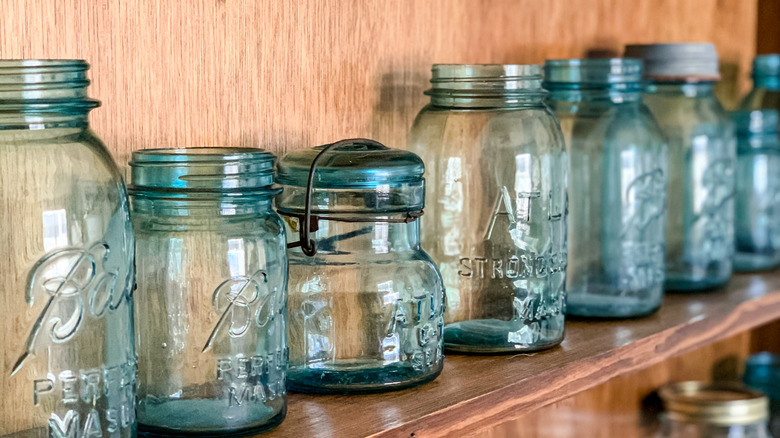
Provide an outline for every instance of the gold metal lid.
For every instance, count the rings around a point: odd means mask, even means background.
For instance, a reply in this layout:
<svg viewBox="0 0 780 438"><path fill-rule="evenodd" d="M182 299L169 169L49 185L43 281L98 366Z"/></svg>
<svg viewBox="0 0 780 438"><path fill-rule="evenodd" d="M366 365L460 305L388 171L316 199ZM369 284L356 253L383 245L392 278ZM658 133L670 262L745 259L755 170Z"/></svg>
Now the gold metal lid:
<svg viewBox="0 0 780 438"><path fill-rule="evenodd" d="M766 421L769 414L769 405L768 398L762 394L737 384L715 383L711 384L702 382L690 381L665 385L659 389L659 396L663 400L667 416L672 420L686 422L703 423L717 425L743 425Z"/></svg>

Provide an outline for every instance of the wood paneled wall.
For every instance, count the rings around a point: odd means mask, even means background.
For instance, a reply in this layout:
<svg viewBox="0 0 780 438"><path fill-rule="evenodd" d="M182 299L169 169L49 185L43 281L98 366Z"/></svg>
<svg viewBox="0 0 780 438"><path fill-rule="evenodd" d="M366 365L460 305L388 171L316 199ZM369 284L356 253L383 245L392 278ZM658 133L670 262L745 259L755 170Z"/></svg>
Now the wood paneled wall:
<svg viewBox="0 0 780 438"><path fill-rule="evenodd" d="M131 0L0 0L0 58L61 57L85 58L93 64L91 95L102 100L104 106L93 113L93 125L120 163L125 163L131 150L148 147L220 145L263 147L277 152L307 147L347 137L367 136L402 148L414 115L426 102L430 64L436 62L503 63L541 63L545 58L580 57L592 51L619 53L626 42L681 41L715 41L720 52L728 81L741 77L738 87L747 88L748 65L755 51L757 0L254 0L135 1ZM720 88L727 101L733 100L738 90L732 85Z"/></svg>

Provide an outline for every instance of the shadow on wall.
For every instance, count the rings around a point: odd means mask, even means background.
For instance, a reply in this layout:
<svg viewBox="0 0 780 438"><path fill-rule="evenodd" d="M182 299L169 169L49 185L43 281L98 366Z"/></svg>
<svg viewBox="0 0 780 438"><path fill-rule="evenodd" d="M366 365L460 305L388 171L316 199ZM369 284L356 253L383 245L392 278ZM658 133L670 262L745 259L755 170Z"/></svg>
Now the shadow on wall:
<svg viewBox="0 0 780 438"><path fill-rule="evenodd" d="M429 98L423 92L429 88L430 73L426 71L395 71L382 74L374 87L375 99L375 104L372 110L370 131L373 138L389 147L400 148L406 148L406 138L416 115L428 102Z"/></svg>

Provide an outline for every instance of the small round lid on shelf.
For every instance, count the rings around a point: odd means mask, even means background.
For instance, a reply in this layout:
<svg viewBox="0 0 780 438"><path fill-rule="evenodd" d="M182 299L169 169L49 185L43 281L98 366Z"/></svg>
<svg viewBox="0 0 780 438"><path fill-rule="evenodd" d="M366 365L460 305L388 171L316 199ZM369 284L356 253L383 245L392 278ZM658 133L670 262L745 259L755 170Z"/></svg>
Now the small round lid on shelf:
<svg viewBox="0 0 780 438"><path fill-rule="evenodd" d="M724 383L710 383L690 381L668 384L660 388L658 392L664 403L666 413L672 420L684 422L708 424L723 426L752 424L767 420L769 413L769 403L766 396L741 385Z"/></svg>

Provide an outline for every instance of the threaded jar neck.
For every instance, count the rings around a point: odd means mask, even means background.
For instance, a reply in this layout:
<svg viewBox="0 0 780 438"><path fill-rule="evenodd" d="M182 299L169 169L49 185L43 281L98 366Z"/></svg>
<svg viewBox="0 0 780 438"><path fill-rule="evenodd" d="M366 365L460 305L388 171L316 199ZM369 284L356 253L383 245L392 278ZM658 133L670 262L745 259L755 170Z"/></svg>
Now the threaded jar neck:
<svg viewBox="0 0 780 438"><path fill-rule="evenodd" d="M431 97L431 104L435 106L472 109L507 108L542 105L546 93L542 87L541 65L463 64L435 64L432 69L431 89L425 92Z"/></svg>
<svg viewBox="0 0 780 438"><path fill-rule="evenodd" d="M553 100L577 101L600 100L608 99L617 103L628 101L639 101L642 88L642 60L625 58L613 58L611 59L583 59L549 60L545 63L544 72L544 88L550 91Z"/></svg>
<svg viewBox="0 0 780 438"><path fill-rule="evenodd" d="M754 87L759 88L765 88L772 91L776 91L780 90L780 55L776 54L770 54L758 56L754 59L753 65L752 76L754 83Z"/></svg>
<svg viewBox="0 0 780 438"><path fill-rule="evenodd" d="M130 163L131 171L131 183L129 187L134 209L154 210L166 215L189 215L190 211L212 211L220 215L248 214L270 209L272 198L280 191L273 184L274 155L261 149L244 148L203 147L198 148L164 149L149 149L134 152Z"/></svg>
<svg viewBox="0 0 780 438"><path fill-rule="evenodd" d="M86 113L99 105L99 101L88 98L87 91L90 82L86 75L90 65L83 60L34 59L30 60L0 60L0 113L61 113L78 115Z"/></svg>

